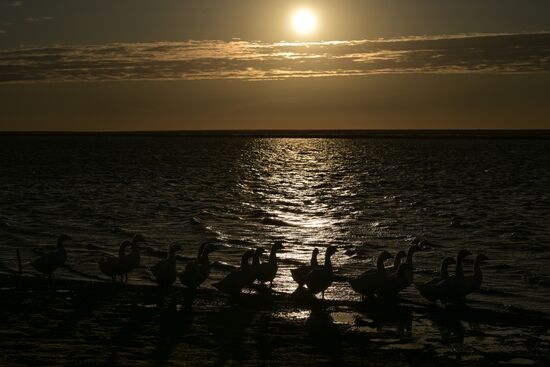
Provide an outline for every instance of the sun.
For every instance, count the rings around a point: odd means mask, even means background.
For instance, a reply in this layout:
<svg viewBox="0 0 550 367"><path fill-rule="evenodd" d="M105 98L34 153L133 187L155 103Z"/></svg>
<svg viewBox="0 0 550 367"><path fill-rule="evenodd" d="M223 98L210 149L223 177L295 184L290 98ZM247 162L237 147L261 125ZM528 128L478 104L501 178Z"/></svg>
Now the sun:
<svg viewBox="0 0 550 367"><path fill-rule="evenodd" d="M317 18L314 12L308 9L301 9L296 11L295 11L292 17L292 24L295 31L296 32L303 35L311 34L315 31L317 24Z"/></svg>

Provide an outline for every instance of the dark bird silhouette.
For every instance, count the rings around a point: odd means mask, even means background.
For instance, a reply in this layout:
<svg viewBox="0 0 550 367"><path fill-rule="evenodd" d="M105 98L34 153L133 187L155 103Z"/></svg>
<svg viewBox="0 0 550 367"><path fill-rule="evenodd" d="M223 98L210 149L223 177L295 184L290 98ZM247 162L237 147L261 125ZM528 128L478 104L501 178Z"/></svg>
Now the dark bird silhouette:
<svg viewBox="0 0 550 367"><path fill-rule="evenodd" d="M56 251L50 252L43 255L30 263L38 271L51 278L52 274L57 268L62 266L65 264L67 257L67 253L63 243L72 239L66 235L60 235L57 240L57 247Z"/></svg>
<svg viewBox="0 0 550 367"><path fill-rule="evenodd" d="M441 263L440 271L438 276L427 282L420 284L416 284L416 287L421 295L425 298L431 302L435 303L440 296L439 291L440 291L438 286L440 282L449 278L448 270L448 266L456 263L455 259L451 257L446 257Z"/></svg>
<svg viewBox="0 0 550 367"><path fill-rule="evenodd" d="M440 282L437 286L437 290L438 298L444 303L463 303L465 299L466 289L463 270L463 259L472 254L467 250L460 250L457 255L455 271L454 275Z"/></svg>
<svg viewBox="0 0 550 367"><path fill-rule="evenodd" d="M260 258L264 251L264 249L260 247L259 247L254 250L254 254L252 260L252 266L250 269L250 280L249 284L247 284L248 287L252 287L254 282L258 279L258 276L260 271L261 261L260 263Z"/></svg>
<svg viewBox="0 0 550 367"><path fill-rule="evenodd" d="M379 284L376 291L378 298L383 299L389 299L396 298L401 291L405 288L412 283L413 275L413 271L412 266L406 262L401 264L400 263L398 270L394 273L387 276L382 283Z"/></svg>
<svg viewBox="0 0 550 367"><path fill-rule="evenodd" d="M214 251L218 250L218 246L211 243L201 245L202 251L197 259L190 262L186 265L185 269L179 276L180 282L189 288L194 289L198 288L209 276L211 267L208 255Z"/></svg>
<svg viewBox="0 0 550 367"><path fill-rule="evenodd" d="M119 247L119 252L117 257L110 255L104 258L98 262L99 268L102 273L112 278L112 282L115 282L117 275L121 275L121 282L122 280L122 276L124 272L122 263L122 259L125 255L125 249L133 244L129 241L123 241Z"/></svg>
<svg viewBox="0 0 550 367"><path fill-rule="evenodd" d="M404 260L407 256L407 253L404 251L399 251L395 256L394 258L394 262L393 266L388 269L385 270L390 273L397 272L399 268L399 265L401 265L403 258Z"/></svg>
<svg viewBox="0 0 550 367"><path fill-rule="evenodd" d="M324 265L323 267L318 267L310 272L305 279L305 283L307 287L313 294L322 293L322 299L324 299L324 293L326 289L331 286L334 279L333 269L332 267L331 258L337 251L337 246L329 246L326 250L325 254Z"/></svg>
<svg viewBox="0 0 550 367"><path fill-rule="evenodd" d="M304 265L294 269L291 269L291 274L294 281L298 283L298 287L302 287L304 285L306 276L313 270L317 268L318 264L317 257L319 252L318 248L314 248L312 252L311 260L310 261L310 265Z"/></svg>
<svg viewBox="0 0 550 367"><path fill-rule="evenodd" d="M272 245L270 254L269 259L267 263L260 263L257 269L258 269L256 276L257 276L258 281L262 284L266 282L270 282L270 287L272 287L273 281L277 273L278 269L277 259L276 255L278 250L285 248L281 243L276 243Z"/></svg>
<svg viewBox="0 0 550 367"><path fill-rule="evenodd" d="M163 288L167 288L171 286L175 281L177 276L176 263L176 252L181 250L181 246L178 244L174 244L169 246L168 254L166 258L161 260L150 269L155 279L155 282Z"/></svg>
<svg viewBox="0 0 550 367"><path fill-rule="evenodd" d="M242 256L240 269L232 272L228 274L225 278L218 282L213 284L213 286L222 292L234 296L240 294L242 288L249 284L252 274L252 269L249 263L250 258L254 256L254 250L247 250Z"/></svg>
<svg viewBox="0 0 550 367"><path fill-rule="evenodd" d="M407 255L406 262L405 263L409 266L405 268L404 267L406 276L401 277L401 279L407 279L410 281L406 282L404 281L399 283L402 287L400 291L412 284L414 278L413 277L414 272L413 261L413 254L422 250L420 246L416 245L413 245L409 247Z"/></svg>
<svg viewBox="0 0 550 367"><path fill-rule="evenodd" d="M349 284L354 291L362 295L362 300L365 300L365 297L371 297L375 295L376 291L379 286L389 274L386 272L386 268L383 263L388 259L393 257L390 253L386 251L382 251L377 258L377 268L372 270L368 270L355 279L350 280Z"/></svg>
<svg viewBox="0 0 550 367"><path fill-rule="evenodd" d="M140 265L140 252L139 243L145 242L144 237L140 234L136 234L133 238L130 246L131 250L130 254L124 254L121 259L122 273L126 282L128 281L128 273L134 269L138 268Z"/></svg>
<svg viewBox="0 0 550 367"><path fill-rule="evenodd" d="M474 264L474 275L470 276L464 276L465 290L465 296L475 291L479 291L483 280L483 277L481 269L481 265L483 261L490 260L487 256L483 254L477 254Z"/></svg>

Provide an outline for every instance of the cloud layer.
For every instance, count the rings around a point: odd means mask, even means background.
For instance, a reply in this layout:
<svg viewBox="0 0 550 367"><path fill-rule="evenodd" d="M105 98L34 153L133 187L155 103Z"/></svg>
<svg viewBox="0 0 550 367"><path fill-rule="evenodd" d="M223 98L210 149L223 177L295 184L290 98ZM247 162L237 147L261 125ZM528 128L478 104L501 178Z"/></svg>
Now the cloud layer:
<svg viewBox="0 0 550 367"><path fill-rule="evenodd" d="M340 41L309 43L272 43L239 41L202 41L135 43L116 43L97 45L66 45L43 47L23 47L15 49L0 50L0 83L142 80L165 80L232 79L258 80L303 77L343 76L388 73L529 73L550 71L550 32L529 34L478 34L429 37L425 36L393 39Z"/></svg>

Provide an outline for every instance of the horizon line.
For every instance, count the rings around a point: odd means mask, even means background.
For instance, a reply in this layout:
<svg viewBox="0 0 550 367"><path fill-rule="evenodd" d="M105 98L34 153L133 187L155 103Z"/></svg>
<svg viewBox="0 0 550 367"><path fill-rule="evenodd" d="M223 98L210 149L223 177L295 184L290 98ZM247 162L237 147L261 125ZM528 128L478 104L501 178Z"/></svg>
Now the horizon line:
<svg viewBox="0 0 550 367"><path fill-rule="evenodd" d="M44 130L28 131L22 130L0 131L0 136L19 135L19 136L30 135L52 136L56 135L69 136L81 135L90 136L97 135L110 136L158 136L203 137L287 137L304 138L329 137L364 138L368 137L413 138L433 138L442 137L447 138L456 137L473 138L478 137L487 138L550 139L550 128L544 129L230 129L200 130L85 130Z"/></svg>

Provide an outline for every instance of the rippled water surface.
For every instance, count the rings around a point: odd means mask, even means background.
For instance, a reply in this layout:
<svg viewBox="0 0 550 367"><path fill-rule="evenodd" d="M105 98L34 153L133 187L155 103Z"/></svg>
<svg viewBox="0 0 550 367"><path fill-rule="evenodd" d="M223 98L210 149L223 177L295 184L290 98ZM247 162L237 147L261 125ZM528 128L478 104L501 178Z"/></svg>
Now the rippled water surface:
<svg viewBox="0 0 550 367"><path fill-rule="evenodd" d="M228 270L222 263L236 265L244 248L263 246L282 240L286 248L280 252L281 268L274 285L277 291L292 292L294 288L288 269L309 260L312 248L336 244L340 249L333 259L340 279L326 295L333 299L357 299L343 280L373 266L373 257L384 248L394 253L421 239L427 250L415 255L416 281L430 279L443 256L453 256L460 247L484 253L491 259L484 268L485 283L481 294L472 297L475 302L499 309L510 307L550 313L550 144L548 140L386 139L207 138L127 136L2 136L0 140L0 272L11 272L17 268L14 248L20 248L24 263L51 247L60 232L73 236L67 267L58 271L57 277L103 279L96 262L107 253L116 253L119 242L141 232L147 240L143 255L143 265L152 264L163 255L168 244L176 242L184 245L178 266L182 269L187 259L194 257L200 243L211 239L225 246L211 257L221 263L213 270L212 279L220 279ZM150 282L148 270L144 267L131 275L130 282ZM410 287L405 293L405 297L421 302L414 288ZM465 267L471 272L471 261ZM26 272L33 270L24 264Z"/></svg>

